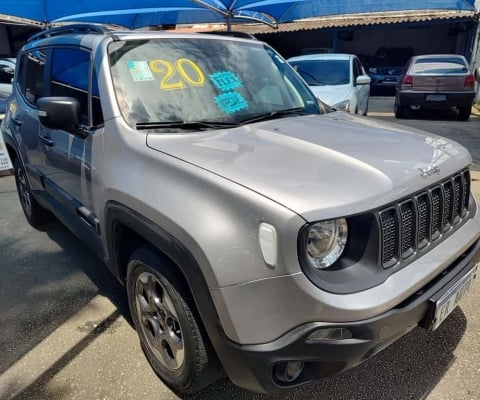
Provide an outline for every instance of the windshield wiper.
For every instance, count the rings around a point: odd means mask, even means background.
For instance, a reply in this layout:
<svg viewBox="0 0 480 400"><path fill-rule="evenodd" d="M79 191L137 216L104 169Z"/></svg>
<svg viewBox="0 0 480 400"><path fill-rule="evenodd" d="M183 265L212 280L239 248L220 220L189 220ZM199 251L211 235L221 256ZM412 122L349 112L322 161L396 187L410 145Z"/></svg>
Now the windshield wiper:
<svg viewBox="0 0 480 400"><path fill-rule="evenodd" d="M241 121L241 124L245 124L273 119L275 119L283 116L295 114L302 114L304 110L304 107L298 107L296 108L287 109L283 110L273 111L263 114Z"/></svg>
<svg viewBox="0 0 480 400"><path fill-rule="evenodd" d="M237 127L240 125L238 123L228 122L204 121L169 121L167 122L154 122L136 123L135 127L138 130L142 130L162 128L169 128L190 130L191 129L219 129L233 127Z"/></svg>

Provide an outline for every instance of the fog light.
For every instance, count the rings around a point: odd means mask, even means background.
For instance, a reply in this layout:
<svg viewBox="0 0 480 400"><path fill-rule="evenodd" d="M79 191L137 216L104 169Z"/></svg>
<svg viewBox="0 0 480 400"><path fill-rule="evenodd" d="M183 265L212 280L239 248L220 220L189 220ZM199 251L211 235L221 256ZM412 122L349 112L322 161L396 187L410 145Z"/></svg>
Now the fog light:
<svg viewBox="0 0 480 400"><path fill-rule="evenodd" d="M325 328L316 330L309 335L306 342L313 342L333 340L339 340L348 339L352 338L352 332L345 328Z"/></svg>
<svg viewBox="0 0 480 400"><path fill-rule="evenodd" d="M290 362L285 362L275 365L274 370L274 375L277 380L281 382L287 383L291 383L295 381L299 377L302 372L304 368L304 361L288 361Z"/></svg>

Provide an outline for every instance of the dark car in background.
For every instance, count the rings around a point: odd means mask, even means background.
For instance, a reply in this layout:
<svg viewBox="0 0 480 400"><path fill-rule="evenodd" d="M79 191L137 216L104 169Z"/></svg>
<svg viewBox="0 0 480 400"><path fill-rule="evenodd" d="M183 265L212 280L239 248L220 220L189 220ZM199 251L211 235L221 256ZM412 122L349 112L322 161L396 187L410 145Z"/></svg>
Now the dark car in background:
<svg viewBox="0 0 480 400"><path fill-rule="evenodd" d="M380 47L376 52L374 56L371 60L368 67L368 75L372 78L371 87L373 90L377 88L386 87L395 88L401 75L403 68L409 59L415 54L411 47Z"/></svg>
<svg viewBox="0 0 480 400"><path fill-rule="evenodd" d="M398 85L395 101L395 117L400 118L405 116L406 111L411 110L428 109L445 110L454 107L458 108L458 120L469 120L475 93L475 78L464 56L447 54L445 55L424 55L413 57L406 67Z"/></svg>

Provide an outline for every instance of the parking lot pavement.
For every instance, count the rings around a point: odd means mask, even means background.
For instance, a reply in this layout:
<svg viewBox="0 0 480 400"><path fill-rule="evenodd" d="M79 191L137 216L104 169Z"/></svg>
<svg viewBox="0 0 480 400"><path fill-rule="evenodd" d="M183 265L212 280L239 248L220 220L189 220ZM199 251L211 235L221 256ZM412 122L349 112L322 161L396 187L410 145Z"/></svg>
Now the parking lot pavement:
<svg viewBox="0 0 480 400"><path fill-rule="evenodd" d="M179 398L161 383L149 367L130 322L124 289L114 279L103 265L72 235L58 223L51 224L43 231L36 231L27 224L18 202L13 177L0 177L0 399L64 400L87 399L121 400L146 398L166 400ZM379 354L358 367L338 376L321 380L294 391L282 398L291 400L336 399L374 400L379 399L475 400L480 398L480 317L478 310L480 287L477 280L470 294L436 332L416 329ZM225 379L205 391L188 397L192 400L227 399L263 400L268 398L237 388ZM403 122L435 127L452 126L452 131L460 132L471 124L479 124L474 118L470 122L413 120ZM374 100L370 109L373 117L390 120L394 116L384 115L381 107L376 108ZM473 173L473 190L480 199L480 173Z"/></svg>
<svg viewBox="0 0 480 400"><path fill-rule="evenodd" d="M471 152L473 159L472 169L480 170L480 112L477 108L472 108L472 115L468 121L457 121L457 114L453 109L449 111L424 111L412 112L404 119L396 119L393 112L394 108L394 97L379 97L370 97L369 108L369 116L378 119L390 122L400 123L404 125L429 131L459 142Z"/></svg>

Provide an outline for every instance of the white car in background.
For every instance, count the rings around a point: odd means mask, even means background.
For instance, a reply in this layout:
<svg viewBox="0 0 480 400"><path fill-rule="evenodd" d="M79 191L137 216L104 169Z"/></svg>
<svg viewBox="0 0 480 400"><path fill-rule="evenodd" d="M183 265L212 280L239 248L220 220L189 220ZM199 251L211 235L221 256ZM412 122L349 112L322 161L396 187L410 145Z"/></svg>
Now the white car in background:
<svg viewBox="0 0 480 400"><path fill-rule="evenodd" d="M11 95L12 91L12 82L14 75L16 63L16 58L4 58L0 60L0 99L6 99Z"/></svg>
<svg viewBox="0 0 480 400"><path fill-rule="evenodd" d="M288 59L289 64L299 73L319 99L335 109L357 114L367 115L370 90L371 79L367 74L357 56L349 54L342 54L327 53L323 54L313 54L294 57Z"/></svg>

